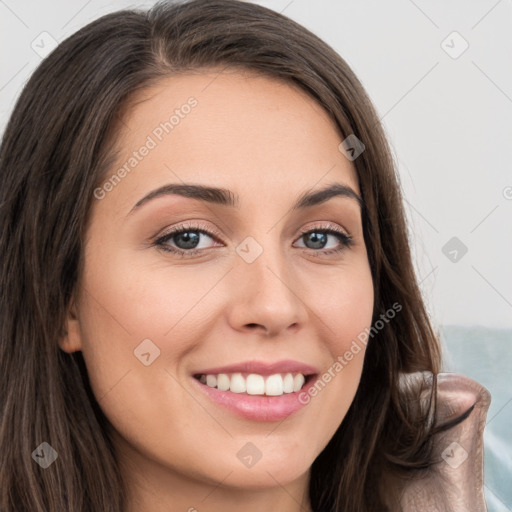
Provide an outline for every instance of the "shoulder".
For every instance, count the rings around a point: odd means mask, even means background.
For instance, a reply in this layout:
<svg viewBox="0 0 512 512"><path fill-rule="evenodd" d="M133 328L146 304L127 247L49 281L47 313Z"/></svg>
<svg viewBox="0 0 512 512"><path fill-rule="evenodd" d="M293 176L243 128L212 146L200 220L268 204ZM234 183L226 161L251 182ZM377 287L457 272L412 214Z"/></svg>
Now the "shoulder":
<svg viewBox="0 0 512 512"><path fill-rule="evenodd" d="M490 393L479 383L463 375L452 373L439 373L437 377L436 410L436 425L446 424L470 411L464 420L434 435L433 457L435 462L424 477L405 482L401 499L402 512L420 511L424 512L445 511L486 512L486 507L483 489L483 434L487 412L491 401ZM431 372L418 372L403 375L402 385L404 389L419 388L427 390L432 386L434 379Z"/></svg>

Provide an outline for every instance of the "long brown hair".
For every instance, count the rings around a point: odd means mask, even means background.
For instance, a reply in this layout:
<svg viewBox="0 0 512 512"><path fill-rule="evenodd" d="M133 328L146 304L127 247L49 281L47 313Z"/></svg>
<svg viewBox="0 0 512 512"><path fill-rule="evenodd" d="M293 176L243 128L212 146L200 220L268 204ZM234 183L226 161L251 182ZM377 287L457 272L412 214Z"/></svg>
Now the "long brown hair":
<svg viewBox="0 0 512 512"><path fill-rule="evenodd" d="M79 283L83 261L83 241L96 184L106 177L113 156L110 136L122 107L134 93L177 71L215 67L242 67L293 83L307 91L332 117L344 138L353 133L364 143L366 150L354 161L364 202L363 229L375 291L373 322L395 302L403 307L398 315L369 340L360 386L349 410L337 432L311 467L310 498L314 511L351 511L386 510L391 500L384 490L383 476L429 468L435 399L420 422L399 390L400 372L431 371L435 376L440 369L440 347L425 308L413 268L399 183L390 149L378 117L364 89L345 61L319 38L287 17L260 6L236 0L194 0L176 3L162 2L147 11L125 10L103 16L66 39L40 64L22 91L6 128L0 151L0 291L0 512L123 511L125 493L113 446L105 428L108 422L91 392L81 351L67 355L56 343L63 334L67 309ZM30 454L44 441L58 452L58 459L46 470L34 463Z"/></svg>

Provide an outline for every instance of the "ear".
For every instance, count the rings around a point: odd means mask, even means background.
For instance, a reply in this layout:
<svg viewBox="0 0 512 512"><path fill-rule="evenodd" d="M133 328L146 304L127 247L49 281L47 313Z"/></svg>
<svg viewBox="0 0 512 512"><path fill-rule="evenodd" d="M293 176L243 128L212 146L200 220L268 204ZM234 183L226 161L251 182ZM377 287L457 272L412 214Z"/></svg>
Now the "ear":
<svg viewBox="0 0 512 512"><path fill-rule="evenodd" d="M75 301L73 299L70 304L65 323L64 331L59 340L59 345L62 350L68 353L71 353L82 349L82 343L80 327Z"/></svg>

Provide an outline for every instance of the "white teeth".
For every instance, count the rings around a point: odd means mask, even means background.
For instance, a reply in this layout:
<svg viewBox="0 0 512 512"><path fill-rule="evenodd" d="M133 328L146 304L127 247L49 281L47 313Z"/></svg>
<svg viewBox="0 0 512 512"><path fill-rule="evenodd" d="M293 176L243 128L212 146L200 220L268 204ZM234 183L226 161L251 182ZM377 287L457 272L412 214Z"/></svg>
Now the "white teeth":
<svg viewBox="0 0 512 512"><path fill-rule="evenodd" d="M206 384L211 387L216 387L217 385L217 377L214 375L207 375L206 378Z"/></svg>
<svg viewBox="0 0 512 512"><path fill-rule="evenodd" d="M241 393L246 392L246 381L240 373L236 373L232 375L231 379L230 388L229 388L231 392L237 393Z"/></svg>
<svg viewBox="0 0 512 512"><path fill-rule="evenodd" d="M219 390L226 391L230 389L230 379L228 375L224 374L219 374L217 377L217 387Z"/></svg>
<svg viewBox="0 0 512 512"><path fill-rule="evenodd" d="M305 379L303 375L302 374L298 374L294 377L293 390L295 392L299 391L302 387L305 381Z"/></svg>
<svg viewBox="0 0 512 512"><path fill-rule="evenodd" d="M293 385L294 381L293 376L291 373L287 373L284 378L283 381L283 389L284 393L289 393L293 392Z"/></svg>
<svg viewBox="0 0 512 512"><path fill-rule="evenodd" d="M265 393L265 382L263 376L256 374L249 374L246 380L247 394L254 395L260 395Z"/></svg>
<svg viewBox="0 0 512 512"><path fill-rule="evenodd" d="M279 396L285 393L290 393L299 391L303 386L305 382L305 378L303 374L294 374L290 373L282 374L275 374L265 377L258 374L249 374L245 379L241 373L235 373L230 375L221 373L217 375L201 375L199 380L210 387L216 387L222 391L230 391L236 393L246 393L250 395L256 395Z"/></svg>
<svg viewBox="0 0 512 512"><path fill-rule="evenodd" d="M265 383L265 394L271 396L278 396L283 394L283 379L280 374L276 374L268 377Z"/></svg>

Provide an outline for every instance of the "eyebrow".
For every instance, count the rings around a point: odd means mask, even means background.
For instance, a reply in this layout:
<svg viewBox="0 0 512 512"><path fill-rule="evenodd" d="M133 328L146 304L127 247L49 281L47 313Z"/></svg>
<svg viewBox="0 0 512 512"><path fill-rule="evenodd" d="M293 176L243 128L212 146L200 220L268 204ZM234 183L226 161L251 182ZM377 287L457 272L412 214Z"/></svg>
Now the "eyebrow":
<svg viewBox="0 0 512 512"><path fill-rule="evenodd" d="M168 184L152 191L138 201L130 211L128 215L133 214L136 210L140 209L143 205L156 198L169 195L175 195L190 198L209 203L238 209L240 204L238 195L227 189L203 185L183 183L185 184ZM364 208L364 201L350 186L339 183L334 183L318 190L305 192L297 199L292 208L292 211L301 210L322 204L334 197L345 197L354 200L359 206L361 210Z"/></svg>

